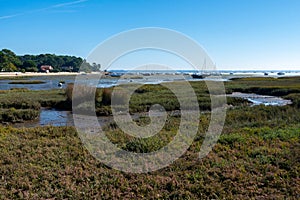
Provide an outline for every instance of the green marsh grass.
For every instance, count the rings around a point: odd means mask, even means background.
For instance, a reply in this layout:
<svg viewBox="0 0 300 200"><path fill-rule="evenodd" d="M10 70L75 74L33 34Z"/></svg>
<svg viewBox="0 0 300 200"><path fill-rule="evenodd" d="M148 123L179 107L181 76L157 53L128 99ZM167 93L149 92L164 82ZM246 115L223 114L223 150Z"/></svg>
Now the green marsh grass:
<svg viewBox="0 0 300 200"><path fill-rule="evenodd" d="M25 120L31 120L35 119L39 116L39 112L41 107L54 107L63 108L69 109L67 104L64 103L66 99L64 91L60 90L50 90L46 91L44 90L38 91L32 90L16 89L11 90L4 90L0 91L0 110L1 108L0 117L0 122L13 122Z"/></svg>
<svg viewBox="0 0 300 200"><path fill-rule="evenodd" d="M295 124L285 128L270 127L253 128L239 128L232 132L222 136L212 152L202 160L197 159L202 140L195 141L184 155L169 166L158 171L145 174L127 174L107 167L90 155L82 144L74 128L70 127L49 127L25 129L16 129L8 127L0 127L1 166L0 171L2 181L0 183L0 198L5 199L23 198L28 199L70 198L74 199L91 198L136 198L149 199L153 198L170 199L174 198L185 199L240 198L245 199L266 196L278 199L287 198L296 198L299 193L299 160L300 150L299 146L300 130L299 124ZM120 145L120 147L134 152L147 152L156 150L175 132L163 130L163 134L154 138L141 141L125 136L120 137L118 128L107 132L112 141Z"/></svg>
<svg viewBox="0 0 300 200"><path fill-rule="evenodd" d="M11 108L9 109L1 109L0 114L0 122L13 122L13 123L17 122L21 122L31 120L33 120L39 117L40 112L39 110L29 109L19 109Z"/></svg>
<svg viewBox="0 0 300 200"><path fill-rule="evenodd" d="M154 172L143 174L133 174L120 172L104 165L90 155L81 142L74 127L44 127L16 129L11 127L0 127L0 199L139 199L298 199L300 194L300 135L299 94L300 78L275 79L265 78L239 79L225 83L227 91L235 91L254 92L253 88L268 88L262 92L270 94L279 88L284 92L275 92L284 98L291 99L294 104L280 107L268 106L257 106L249 107L246 102L240 99L227 99L233 107L228 109L225 125L220 139L208 156L199 161L198 154L210 121L210 113L206 112L200 116L198 133L194 141L186 153L169 166ZM176 133L181 118L168 116L168 120L161 132L155 136L145 139L138 139L125 134L112 122L104 127L108 138L121 148L134 152L153 152L170 142ZM132 113L147 110L150 105L156 103L166 104L170 110L177 109L177 103L172 92L161 86L146 85L138 89L131 99L132 103ZM22 92L24 101L31 96L36 102L63 101L67 98L64 91L46 91L52 95L44 96L42 91L35 92L31 91ZM191 84L197 95L199 102L209 104L209 94L204 82L193 82ZM0 93L0 103L9 98L13 101L22 96L20 92L5 91ZM100 89L95 98L97 109L109 110L102 100L103 89ZM137 124L144 125L149 124L149 117L136 119Z"/></svg>

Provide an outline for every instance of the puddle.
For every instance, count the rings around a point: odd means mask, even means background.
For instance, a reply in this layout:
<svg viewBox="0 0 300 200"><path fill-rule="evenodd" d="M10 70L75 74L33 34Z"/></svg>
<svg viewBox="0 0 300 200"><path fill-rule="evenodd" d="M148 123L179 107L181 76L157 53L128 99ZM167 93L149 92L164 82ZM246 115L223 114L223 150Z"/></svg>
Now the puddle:
<svg viewBox="0 0 300 200"><path fill-rule="evenodd" d="M12 126L16 127L34 127L50 125L53 126L72 126L73 124L73 120L71 111L64 111L52 109L42 108L40 112L40 117L37 119L32 121L28 121L21 123L17 123Z"/></svg>
<svg viewBox="0 0 300 200"><path fill-rule="evenodd" d="M260 95L252 93L251 94L245 93L235 92L226 96L231 97L236 97L246 99L251 102L254 104L252 105L261 105L261 104L269 106L283 106L287 105L292 104L292 102L291 100L287 100L279 97L263 95Z"/></svg>
<svg viewBox="0 0 300 200"><path fill-rule="evenodd" d="M73 115L71 111L65 111L53 109L42 108L40 112L40 116L38 119L31 121L26 121L22 123L16 123L12 125L17 128L24 127L31 128L29 127L49 126L74 126ZM100 125L100 126L104 126L114 121L112 116L101 116L97 118ZM139 116L134 114L133 119L137 119Z"/></svg>

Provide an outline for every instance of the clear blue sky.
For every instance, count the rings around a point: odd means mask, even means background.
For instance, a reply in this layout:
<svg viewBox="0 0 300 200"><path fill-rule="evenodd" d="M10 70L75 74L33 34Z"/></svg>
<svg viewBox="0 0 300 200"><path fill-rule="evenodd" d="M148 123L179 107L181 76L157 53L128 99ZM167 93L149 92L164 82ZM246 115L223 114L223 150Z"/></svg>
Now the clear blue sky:
<svg viewBox="0 0 300 200"><path fill-rule="evenodd" d="M295 69L300 70L300 0L126 0L31 0L0 0L0 49L5 48L11 49L18 54L35 54L46 53L65 54L86 57L93 48L102 41L115 34L129 29L143 27L160 27L172 29L183 33L191 37L204 47L212 58L217 64L220 69Z"/></svg>

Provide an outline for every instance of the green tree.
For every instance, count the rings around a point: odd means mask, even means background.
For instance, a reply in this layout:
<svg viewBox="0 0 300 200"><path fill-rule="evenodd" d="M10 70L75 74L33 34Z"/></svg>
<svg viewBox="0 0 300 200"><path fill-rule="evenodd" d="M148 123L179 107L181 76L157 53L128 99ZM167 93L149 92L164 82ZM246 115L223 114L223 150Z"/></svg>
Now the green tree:
<svg viewBox="0 0 300 200"><path fill-rule="evenodd" d="M3 66L0 67L1 69L1 71L8 72L12 72L17 71L17 68L13 63L9 62L5 62L0 64Z"/></svg>
<svg viewBox="0 0 300 200"><path fill-rule="evenodd" d="M21 62L19 58L17 57L15 53L10 50L6 49L2 49L0 52L0 71L9 71L9 72L13 71L17 71L17 68L21 66Z"/></svg>
<svg viewBox="0 0 300 200"><path fill-rule="evenodd" d="M88 73L94 71L99 71L100 65L98 65L95 63L92 65L85 60L84 59L80 67L80 70Z"/></svg>
<svg viewBox="0 0 300 200"><path fill-rule="evenodd" d="M22 69L24 69L29 72L37 72L38 70L36 63L32 60L27 60L23 62Z"/></svg>
<svg viewBox="0 0 300 200"><path fill-rule="evenodd" d="M93 63L92 66L92 71L100 71L101 67L101 65L96 63Z"/></svg>
<svg viewBox="0 0 300 200"><path fill-rule="evenodd" d="M82 58L73 56L61 55L60 56L53 54L28 55L28 54L21 56L16 56L16 54L10 50L6 49L0 50L0 71L14 71L18 70L35 71L42 65L50 65L55 69L52 71L62 71L62 67L69 67L74 72L78 72L83 60ZM99 71L95 68L99 68L99 65L95 65L91 66L89 63L84 63L86 71Z"/></svg>

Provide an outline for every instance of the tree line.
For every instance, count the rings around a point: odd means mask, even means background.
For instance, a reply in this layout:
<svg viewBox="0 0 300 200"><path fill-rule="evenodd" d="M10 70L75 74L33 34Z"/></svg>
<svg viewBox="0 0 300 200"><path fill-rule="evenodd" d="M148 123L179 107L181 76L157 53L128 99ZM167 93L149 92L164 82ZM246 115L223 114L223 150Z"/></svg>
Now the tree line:
<svg viewBox="0 0 300 200"><path fill-rule="evenodd" d="M44 65L49 65L53 67L52 72L58 72L67 71L71 72L86 71L84 72L99 71L100 69L100 64L93 63L93 64L88 63L87 61L79 57L63 55L48 54L32 55L23 55L21 56L17 55L12 51L8 49L2 49L0 52L0 71L5 72L18 72L16 71L25 72L36 72L41 71L40 67Z"/></svg>

